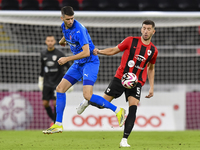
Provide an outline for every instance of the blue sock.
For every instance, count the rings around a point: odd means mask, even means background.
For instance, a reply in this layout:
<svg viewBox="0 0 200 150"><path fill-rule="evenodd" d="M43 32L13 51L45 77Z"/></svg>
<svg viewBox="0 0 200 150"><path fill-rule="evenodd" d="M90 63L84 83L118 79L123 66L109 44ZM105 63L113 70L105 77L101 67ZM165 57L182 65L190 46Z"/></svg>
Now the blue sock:
<svg viewBox="0 0 200 150"><path fill-rule="evenodd" d="M115 111L117 108L117 107L102 97L97 95L93 94L90 100L90 102L96 103L97 104L105 108L108 108L111 109L114 113Z"/></svg>
<svg viewBox="0 0 200 150"><path fill-rule="evenodd" d="M61 93L57 92L56 96L57 94L56 105L56 112L57 114L56 118L56 122L61 122L62 123L63 114L66 103L66 94L65 93Z"/></svg>

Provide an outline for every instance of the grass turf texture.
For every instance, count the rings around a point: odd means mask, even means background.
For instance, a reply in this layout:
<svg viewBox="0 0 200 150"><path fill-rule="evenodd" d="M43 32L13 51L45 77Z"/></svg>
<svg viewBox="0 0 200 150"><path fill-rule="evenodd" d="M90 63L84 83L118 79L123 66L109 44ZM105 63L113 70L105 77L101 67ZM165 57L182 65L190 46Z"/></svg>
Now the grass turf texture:
<svg viewBox="0 0 200 150"><path fill-rule="evenodd" d="M57 150L55 149L64 150L111 150L122 149L145 150L200 150L200 131L190 131L168 132L139 132L133 131L128 140L128 143L132 146L129 148L119 148L119 144L122 137L122 132L113 132L115 131L108 132L104 131L100 132L99 131L95 132L75 132L75 131L51 134L52 135L43 134L42 131L35 130L29 131L0 131L0 149L3 150Z"/></svg>

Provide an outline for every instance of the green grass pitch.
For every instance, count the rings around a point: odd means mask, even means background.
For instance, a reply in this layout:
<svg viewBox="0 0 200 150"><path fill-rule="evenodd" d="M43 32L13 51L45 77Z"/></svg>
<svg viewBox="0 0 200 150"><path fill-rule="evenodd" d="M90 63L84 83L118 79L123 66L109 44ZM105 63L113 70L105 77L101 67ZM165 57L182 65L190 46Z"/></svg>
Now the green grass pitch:
<svg viewBox="0 0 200 150"><path fill-rule="evenodd" d="M58 133L49 135L44 135L41 131L37 130L15 131L6 131L0 130L0 149L3 150L114 150L121 149L144 150L200 150L200 131L196 130L197 131L189 131L167 132L147 132L145 131L141 132L137 131L133 131L129 137L128 142L131 146L130 148L119 148L119 144L122 137L122 132L118 132L112 131L109 132L105 131L91 131L87 132L81 131L82 132L74 131L66 131L62 133Z"/></svg>

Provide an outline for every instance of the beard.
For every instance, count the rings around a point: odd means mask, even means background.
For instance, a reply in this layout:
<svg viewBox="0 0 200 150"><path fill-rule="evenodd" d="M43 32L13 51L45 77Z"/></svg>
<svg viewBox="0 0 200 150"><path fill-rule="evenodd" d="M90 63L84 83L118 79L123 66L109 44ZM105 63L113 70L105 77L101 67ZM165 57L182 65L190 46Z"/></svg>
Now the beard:
<svg viewBox="0 0 200 150"><path fill-rule="evenodd" d="M151 39L151 36L148 37L147 35L145 39L145 36L143 34L142 38L143 36L143 40L147 41Z"/></svg>
<svg viewBox="0 0 200 150"><path fill-rule="evenodd" d="M51 50L54 49L54 45L49 45L48 48L49 49Z"/></svg>
<svg viewBox="0 0 200 150"><path fill-rule="evenodd" d="M73 24L66 24L64 25L68 28L71 28Z"/></svg>

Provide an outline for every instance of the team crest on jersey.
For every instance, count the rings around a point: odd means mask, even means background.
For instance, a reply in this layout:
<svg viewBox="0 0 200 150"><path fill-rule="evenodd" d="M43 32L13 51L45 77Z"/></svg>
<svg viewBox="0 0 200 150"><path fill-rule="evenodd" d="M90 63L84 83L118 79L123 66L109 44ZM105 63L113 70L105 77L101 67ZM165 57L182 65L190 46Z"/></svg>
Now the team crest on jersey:
<svg viewBox="0 0 200 150"><path fill-rule="evenodd" d="M110 88L107 88L107 93L109 93L110 92Z"/></svg>
<svg viewBox="0 0 200 150"><path fill-rule="evenodd" d="M53 61L56 61L57 60L57 56L55 55L53 55L52 58Z"/></svg>
<svg viewBox="0 0 200 150"><path fill-rule="evenodd" d="M147 52L148 56L150 56L152 52L153 51L149 50Z"/></svg>
<svg viewBox="0 0 200 150"><path fill-rule="evenodd" d="M135 63L133 60L129 60L128 65L130 67L134 67Z"/></svg>

